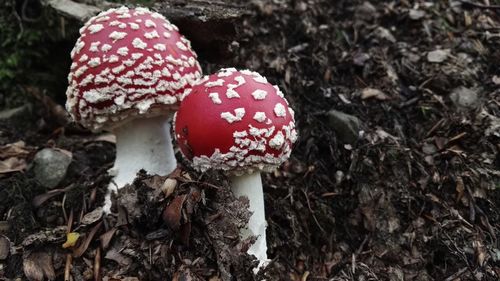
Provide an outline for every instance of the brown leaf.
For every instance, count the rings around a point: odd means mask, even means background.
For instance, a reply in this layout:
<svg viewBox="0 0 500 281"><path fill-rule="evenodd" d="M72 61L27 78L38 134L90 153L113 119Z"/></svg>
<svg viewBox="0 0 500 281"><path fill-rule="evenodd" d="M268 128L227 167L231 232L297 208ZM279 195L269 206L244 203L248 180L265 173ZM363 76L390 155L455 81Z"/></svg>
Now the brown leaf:
<svg viewBox="0 0 500 281"><path fill-rule="evenodd" d="M19 141L17 142L5 145L0 147L0 159L4 159L14 157L20 158L24 158L28 156L34 149L29 147L26 147L24 141Z"/></svg>
<svg viewBox="0 0 500 281"><path fill-rule="evenodd" d="M105 250L107 249L114 235L118 228L114 227L108 231L100 236L101 247Z"/></svg>
<svg viewBox="0 0 500 281"><path fill-rule="evenodd" d="M98 207L92 211L86 214L85 214L80 223L83 225L88 225L92 224L101 219L103 215L103 211L102 207Z"/></svg>
<svg viewBox="0 0 500 281"><path fill-rule="evenodd" d="M79 257L83 255L89 246L92 241L93 238L98 230L99 230L103 223L101 220L98 224L96 224L85 238L84 242L77 248L74 250L73 255L75 257Z"/></svg>
<svg viewBox="0 0 500 281"><path fill-rule="evenodd" d="M181 241L184 245L189 246L189 241L191 230L191 224L189 221L188 223L182 224L179 231L179 237Z"/></svg>
<svg viewBox="0 0 500 281"><path fill-rule="evenodd" d="M385 93L377 89L370 88L366 88L362 90L361 100L362 99L375 98L379 100L388 100L389 98Z"/></svg>
<svg viewBox="0 0 500 281"><path fill-rule="evenodd" d="M180 227L181 212L183 204L186 199L187 195L182 195L175 197L165 209L163 213L163 219L171 229L176 230Z"/></svg>
<svg viewBox="0 0 500 281"><path fill-rule="evenodd" d="M4 174L8 173L21 171L25 169L27 167L26 162L24 159L20 159L16 157L12 157L5 160L1 161L0 162L0 174Z"/></svg>
<svg viewBox="0 0 500 281"><path fill-rule="evenodd" d="M10 242L8 238L4 236L0 235L0 260L4 260L9 256L10 252Z"/></svg>
<svg viewBox="0 0 500 281"><path fill-rule="evenodd" d="M45 277L49 280L55 280L55 275L54 268L52 262L52 258L49 254L42 252L36 252L29 254L24 258L23 263L23 270L26 277L30 280L37 281L44 280Z"/></svg>
<svg viewBox="0 0 500 281"><path fill-rule="evenodd" d="M45 202L51 198L60 194L66 192L72 188L73 186L74 185L69 185L69 186L63 189L54 189L47 192L43 194L37 196L33 198L32 203L32 205L36 208L40 206Z"/></svg>

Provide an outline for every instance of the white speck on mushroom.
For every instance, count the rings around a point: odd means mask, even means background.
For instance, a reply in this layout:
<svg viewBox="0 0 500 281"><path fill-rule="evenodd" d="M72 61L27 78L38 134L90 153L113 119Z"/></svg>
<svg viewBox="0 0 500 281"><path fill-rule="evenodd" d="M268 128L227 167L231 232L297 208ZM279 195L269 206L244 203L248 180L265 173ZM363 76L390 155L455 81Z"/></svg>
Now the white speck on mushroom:
<svg viewBox="0 0 500 281"><path fill-rule="evenodd" d="M144 55L141 53L132 53L131 58L132 56L132 59L136 60L142 57Z"/></svg>
<svg viewBox="0 0 500 281"><path fill-rule="evenodd" d="M87 60L88 60L88 56L85 54L84 54L80 57L79 62L83 62Z"/></svg>
<svg viewBox="0 0 500 281"><path fill-rule="evenodd" d="M236 138L242 138L248 136L248 135L247 131L237 131L233 132L233 137Z"/></svg>
<svg viewBox="0 0 500 281"><path fill-rule="evenodd" d="M147 47L147 43L143 42L141 39L137 38L135 38L132 43L135 48L140 49L145 49Z"/></svg>
<svg viewBox="0 0 500 281"><path fill-rule="evenodd" d="M171 37L171 33L167 32L165 32L164 31L163 36L168 39L169 38Z"/></svg>
<svg viewBox="0 0 500 281"><path fill-rule="evenodd" d="M178 41L176 43L177 48L178 48L183 51L187 51L188 50L186 46L182 42Z"/></svg>
<svg viewBox="0 0 500 281"><path fill-rule="evenodd" d="M253 77L254 81L258 82L259 83L265 84L268 83L267 79L264 77L260 75Z"/></svg>
<svg viewBox="0 0 500 281"><path fill-rule="evenodd" d="M164 44L159 43L154 45L154 49L158 50L159 51L165 51L166 49L166 45Z"/></svg>
<svg viewBox="0 0 500 281"><path fill-rule="evenodd" d="M292 117L293 120L295 117L295 113L293 109L289 107L288 110L290 114Z"/></svg>
<svg viewBox="0 0 500 281"><path fill-rule="evenodd" d="M94 68L100 65L101 63L101 61L99 57L93 57L95 58L91 58L88 62L88 65L93 68Z"/></svg>
<svg viewBox="0 0 500 281"><path fill-rule="evenodd" d="M253 118L255 120L262 123L263 122L267 119L265 112L256 112Z"/></svg>
<svg viewBox="0 0 500 281"><path fill-rule="evenodd" d="M84 65L82 66L76 70L74 74L75 78L77 78L83 74L88 68L86 65Z"/></svg>
<svg viewBox="0 0 500 281"><path fill-rule="evenodd" d="M226 94L227 98L231 99L232 98L240 98L240 95L232 88L228 88L228 91L227 89Z"/></svg>
<svg viewBox="0 0 500 281"><path fill-rule="evenodd" d="M122 47L118 49L117 52L119 55L123 56L127 56L128 54L129 49L126 47Z"/></svg>
<svg viewBox="0 0 500 281"><path fill-rule="evenodd" d="M219 97L218 93L217 93L213 92L215 93L211 93L210 92L209 97L215 105L216 104L221 104L222 102L220 98Z"/></svg>
<svg viewBox="0 0 500 281"><path fill-rule="evenodd" d="M168 23L164 23L163 25L167 30L172 31L173 29L172 25Z"/></svg>
<svg viewBox="0 0 500 281"><path fill-rule="evenodd" d="M277 117L285 117L286 115L286 110L284 106L280 103L277 103L274 108L274 113L275 113Z"/></svg>
<svg viewBox="0 0 500 281"><path fill-rule="evenodd" d="M264 90L263 90L260 89L256 90L251 94L255 100L264 100L266 97L268 93Z"/></svg>
<svg viewBox="0 0 500 281"><path fill-rule="evenodd" d="M94 21L97 22L101 22L109 20L110 18L109 16L106 16L98 18Z"/></svg>
<svg viewBox="0 0 500 281"><path fill-rule="evenodd" d="M221 113L221 118L225 119L228 123L232 123L237 121L241 121L245 114L245 109L243 108L237 108L235 110L234 109L235 115L229 112L225 112Z"/></svg>
<svg viewBox="0 0 500 281"><path fill-rule="evenodd" d="M127 23L130 25L131 29L136 30L137 30L141 27L136 23Z"/></svg>
<svg viewBox="0 0 500 281"><path fill-rule="evenodd" d="M219 79L215 81L212 81L205 83L205 87L212 87L219 86L223 86L224 82L224 80L223 79Z"/></svg>
<svg viewBox="0 0 500 281"><path fill-rule="evenodd" d="M111 22L108 24L111 26L117 26L121 24L122 22L115 20Z"/></svg>
<svg viewBox="0 0 500 281"><path fill-rule="evenodd" d="M273 87L276 91L276 93L279 97L284 98L284 95L282 91L275 85ZM288 103L286 100L285 101Z"/></svg>
<svg viewBox="0 0 500 281"><path fill-rule="evenodd" d="M234 68L223 68L225 69L221 69L217 74L218 77L226 77L231 76L234 72L238 71Z"/></svg>
<svg viewBox="0 0 500 281"><path fill-rule="evenodd" d="M109 52L107 51L111 50L112 46L108 44L103 44L101 47L101 51L105 52Z"/></svg>
<svg viewBox="0 0 500 281"><path fill-rule="evenodd" d="M121 95L116 97L115 96L114 101L116 105L122 105L124 103L125 99L125 95Z"/></svg>
<svg viewBox="0 0 500 281"><path fill-rule="evenodd" d="M148 19L145 21L145 26L148 27L156 27L156 25L152 20Z"/></svg>
<svg viewBox="0 0 500 281"><path fill-rule="evenodd" d="M122 32L114 31L110 34L109 33L109 38L114 40L112 41L115 42L118 40L120 40L126 37L127 33L126 32Z"/></svg>
<svg viewBox="0 0 500 281"><path fill-rule="evenodd" d="M94 89L87 91L84 92L82 96L87 102L94 103L104 101L108 99L109 98L105 95Z"/></svg>
<svg viewBox="0 0 500 281"><path fill-rule="evenodd" d="M102 30L105 27L101 24L93 24L89 26L88 29L90 32L90 34L94 34Z"/></svg>
<svg viewBox="0 0 500 281"><path fill-rule="evenodd" d="M120 65L112 69L112 72L116 74L117 74L124 70L125 68L125 66L124 65Z"/></svg>
<svg viewBox="0 0 500 281"><path fill-rule="evenodd" d="M148 39L158 38L160 37L157 31L156 30L152 30L154 31L144 33L144 37Z"/></svg>
<svg viewBox="0 0 500 281"><path fill-rule="evenodd" d="M119 61L119 57L115 55L111 55L109 58L109 62L112 63L117 62Z"/></svg>
<svg viewBox="0 0 500 281"><path fill-rule="evenodd" d="M269 146L272 148L276 149L280 149L283 145L285 141L285 139L283 134L280 130L269 142Z"/></svg>
<svg viewBox="0 0 500 281"><path fill-rule="evenodd" d="M90 46L89 51L93 52L97 52L99 51L98 48L99 44L100 46L100 41L96 41L98 42L92 42L91 44L91 48Z"/></svg>
<svg viewBox="0 0 500 281"><path fill-rule="evenodd" d="M131 18L131 15L128 13L123 13L125 14L118 15L117 18L122 19L127 18Z"/></svg>
<svg viewBox="0 0 500 281"><path fill-rule="evenodd" d="M92 82L93 78L94 80L94 75L92 74L87 75L83 80L82 78L82 81L80 82L80 86L84 86L83 87L87 85L88 83Z"/></svg>
<svg viewBox="0 0 500 281"><path fill-rule="evenodd" d="M76 54L80 54L79 53L84 46L85 46L85 42L81 41L78 41L75 46L75 50L74 48Z"/></svg>

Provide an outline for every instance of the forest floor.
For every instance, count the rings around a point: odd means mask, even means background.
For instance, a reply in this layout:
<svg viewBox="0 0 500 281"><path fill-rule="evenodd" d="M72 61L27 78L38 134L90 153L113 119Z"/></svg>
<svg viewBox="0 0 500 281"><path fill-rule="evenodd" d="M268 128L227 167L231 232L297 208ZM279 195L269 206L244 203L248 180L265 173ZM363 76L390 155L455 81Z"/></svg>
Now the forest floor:
<svg viewBox="0 0 500 281"><path fill-rule="evenodd" d="M494 1L375 1L369 2L345 0L253 0L233 45L234 58L222 63L208 63L200 57L205 73L212 73L221 67L248 68L259 72L283 90L295 111L300 136L290 159L276 172L263 175L267 223L268 256L273 260L262 274L269 280L500 280L500 39L500 5ZM109 179L107 172L114 162L114 140L110 134L92 134L64 120L64 90L51 92L39 85L20 85L26 95L22 104L10 104L2 98L0 116L0 280L28 279L33 280L51 279L64 280L65 273L75 280L262 280L253 275L251 268L257 262L244 252L250 241L240 241L237 232L248 216L244 203L230 193L226 176L217 172L197 173L178 155L180 166L169 178L144 174L117 195L113 214L104 217L100 208ZM42 185L41 167L35 155L45 147L59 155L59 163L70 160L64 179L51 189ZM67 62L72 45L65 44L53 55ZM75 245L63 249L68 231L81 235ZM64 85L66 77L63 69L52 74Z"/></svg>

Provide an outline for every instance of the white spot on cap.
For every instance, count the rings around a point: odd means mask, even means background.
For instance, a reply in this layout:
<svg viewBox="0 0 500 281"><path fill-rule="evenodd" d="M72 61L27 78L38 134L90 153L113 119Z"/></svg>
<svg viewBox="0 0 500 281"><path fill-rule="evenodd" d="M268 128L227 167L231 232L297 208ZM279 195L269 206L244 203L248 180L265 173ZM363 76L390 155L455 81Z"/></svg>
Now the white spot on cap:
<svg viewBox="0 0 500 281"><path fill-rule="evenodd" d="M111 63L114 63L119 61L119 57L115 55L112 55L110 56L108 61Z"/></svg>
<svg viewBox="0 0 500 281"><path fill-rule="evenodd" d="M101 24L93 24L89 26L88 29L90 32L90 34L93 34L98 32L102 30L105 27Z"/></svg>
<svg viewBox="0 0 500 281"><path fill-rule="evenodd" d="M286 110L284 106L280 103L277 103L274 108L274 114L275 112L276 116L281 117L285 117L286 115Z"/></svg>
<svg viewBox="0 0 500 281"><path fill-rule="evenodd" d="M123 32L113 31L109 36L110 39L113 39L113 43L114 42L118 40L120 40L126 37L127 33L125 32Z"/></svg>
<svg viewBox="0 0 500 281"><path fill-rule="evenodd" d="M215 81L212 81L205 83L205 87L212 87L219 86L223 86L224 82L224 80L223 79L219 79Z"/></svg>
<svg viewBox="0 0 500 281"><path fill-rule="evenodd" d="M223 68L225 69L221 69L217 74L218 77L226 77L231 76L234 72L238 71L234 68Z"/></svg>
<svg viewBox="0 0 500 281"><path fill-rule="evenodd" d="M229 112L225 112L221 113L221 118L225 119L228 123L232 123L237 121L241 121L245 114L245 109L243 108L237 108L233 111L235 112L234 116L233 114Z"/></svg>
<svg viewBox="0 0 500 281"><path fill-rule="evenodd" d="M265 112L256 112L253 118L255 120L262 123L263 122L267 119Z"/></svg>
<svg viewBox="0 0 500 281"><path fill-rule="evenodd" d="M145 38L149 39L158 38L160 37L156 30L153 30L153 31L145 33L144 34Z"/></svg>
<svg viewBox="0 0 500 281"><path fill-rule="evenodd" d="M108 24L111 26L117 26L121 24L122 22L115 20L111 22Z"/></svg>
<svg viewBox="0 0 500 281"><path fill-rule="evenodd" d="M166 49L166 45L164 44L159 43L154 45L154 49L158 50L159 51L165 51Z"/></svg>
<svg viewBox="0 0 500 281"><path fill-rule="evenodd" d="M101 51L105 52L109 52L107 51L111 50L112 46L108 44L105 44L101 46Z"/></svg>
<svg viewBox="0 0 500 281"><path fill-rule="evenodd" d="M135 48L141 49L145 49L147 47L147 43L143 42L141 39L137 38L135 38L132 43Z"/></svg>
<svg viewBox="0 0 500 281"><path fill-rule="evenodd" d="M141 27L136 23L129 23L129 24L132 30L133 28L133 30L137 30Z"/></svg>
<svg viewBox="0 0 500 281"><path fill-rule="evenodd" d="M84 61L88 60L88 56L85 54L84 54L80 57L79 61L81 62L85 62Z"/></svg>
<svg viewBox="0 0 500 281"><path fill-rule="evenodd" d="M268 93L266 92L268 91L257 89L259 90L256 90L251 94L255 100L264 100L266 97Z"/></svg>
<svg viewBox="0 0 500 281"><path fill-rule="evenodd" d="M145 26L148 27L156 27L156 25L152 20L148 19L145 21Z"/></svg>
<svg viewBox="0 0 500 281"><path fill-rule="evenodd" d="M171 33L169 32L165 32L164 31L163 36L168 39L169 38L171 37Z"/></svg>
<svg viewBox="0 0 500 281"><path fill-rule="evenodd" d="M280 149L283 145L285 141L285 139L283 134L280 130L269 142L269 146L272 148L276 149Z"/></svg>
<svg viewBox="0 0 500 281"><path fill-rule="evenodd" d="M295 113L293 109L289 107L288 109L290 114L294 120L295 117Z"/></svg>
<svg viewBox="0 0 500 281"><path fill-rule="evenodd" d="M178 48L183 51L187 51L188 50L186 46L186 45L179 41L177 42L176 43L177 48Z"/></svg>
<svg viewBox="0 0 500 281"><path fill-rule="evenodd" d="M93 58L88 61L88 65L93 68L94 68L100 65L101 63L101 61L99 57L95 57Z"/></svg>
<svg viewBox="0 0 500 281"><path fill-rule="evenodd" d="M100 42L98 41L96 42L92 42L91 44L91 48L90 46L89 51L93 52L97 52L99 51L98 48L99 44L100 46Z"/></svg>
<svg viewBox="0 0 500 281"><path fill-rule="evenodd" d="M227 98L231 99L232 98L240 98L240 96L233 88L229 88L226 92L226 94Z"/></svg>
<svg viewBox="0 0 500 281"><path fill-rule="evenodd" d="M266 84L268 83L267 79L259 74L256 75L258 76L253 77L254 81L258 82L259 83Z"/></svg>
<svg viewBox="0 0 500 281"><path fill-rule="evenodd" d="M220 98L219 97L218 93L211 93L210 92L209 97L215 105L216 104L221 104L222 102Z"/></svg>
<svg viewBox="0 0 500 281"><path fill-rule="evenodd" d="M248 135L247 131L237 131L233 132L233 137L236 138L242 138L248 136Z"/></svg>
<svg viewBox="0 0 500 281"><path fill-rule="evenodd" d="M122 47L118 49L117 52L119 55L123 56L127 56L128 54L129 49L126 47Z"/></svg>

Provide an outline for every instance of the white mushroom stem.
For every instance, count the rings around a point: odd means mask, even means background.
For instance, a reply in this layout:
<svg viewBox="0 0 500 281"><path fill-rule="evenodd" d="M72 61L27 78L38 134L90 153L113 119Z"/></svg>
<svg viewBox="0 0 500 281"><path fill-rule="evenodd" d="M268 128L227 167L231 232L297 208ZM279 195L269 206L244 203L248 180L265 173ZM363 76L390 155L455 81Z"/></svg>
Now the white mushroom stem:
<svg viewBox="0 0 500 281"><path fill-rule="evenodd" d="M177 164L173 149L170 131L170 116L157 116L159 117L135 119L122 125L113 131L116 136L116 158L114 166L108 171L114 177L108 188L109 189L105 199L104 211L109 213L111 206L111 193L133 182L139 170L144 169L148 174L152 174L164 176L169 174L176 168Z"/></svg>
<svg viewBox="0 0 500 281"><path fill-rule="evenodd" d="M267 225L265 217L264 198L262 183L260 172L253 172L255 173L238 176L234 176L230 178L232 192L236 197L245 196L249 199L249 209L252 213L248 223L247 227L241 230L240 235L243 239L247 238L252 235L257 236L257 241L248 249L248 254L255 255L260 262L259 264L259 268L268 262L267 255L266 228Z"/></svg>

